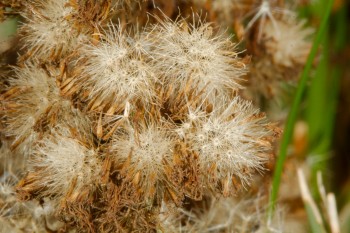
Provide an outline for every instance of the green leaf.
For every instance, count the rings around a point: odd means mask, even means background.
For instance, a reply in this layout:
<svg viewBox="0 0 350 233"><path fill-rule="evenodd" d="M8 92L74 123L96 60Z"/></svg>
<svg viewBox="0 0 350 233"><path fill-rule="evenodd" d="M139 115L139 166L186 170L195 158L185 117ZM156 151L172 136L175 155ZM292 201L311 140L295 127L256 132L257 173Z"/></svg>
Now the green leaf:
<svg viewBox="0 0 350 233"><path fill-rule="evenodd" d="M318 51L319 46L323 39L324 34L326 30L333 3L333 0L329 0L326 6L326 10L324 14L318 31L315 38L309 55L305 66L302 73L296 92L290 112L288 116L286 124L284 129L284 133L282 139L279 153L273 178L272 190L270 196L269 205L268 218L271 219L273 215L278 194L281 178L284 162L286 158L287 154L287 150L291 140L293 133L294 125L296 121L303 93L304 93L313 61Z"/></svg>

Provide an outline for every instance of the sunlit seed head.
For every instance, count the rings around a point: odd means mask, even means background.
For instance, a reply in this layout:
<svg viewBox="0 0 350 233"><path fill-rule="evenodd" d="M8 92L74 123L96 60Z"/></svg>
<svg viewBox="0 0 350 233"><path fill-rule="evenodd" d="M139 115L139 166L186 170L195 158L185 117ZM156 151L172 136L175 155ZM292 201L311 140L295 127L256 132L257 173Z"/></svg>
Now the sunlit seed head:
<svg viewBox="0 0 350 233"><path fill-rule="evenodd" d="M30 153L33 144L37 138L39 133L49 132L55 125L62 124L86 132L86 135L89 134L90 122L86 116L81 112L73 107L70 101L65 99L60 96L59 89L56 85L56 81L54 77L50 77L44 69L36 67L34 64L26 63L22 68L14 68L15 76L8 79L9 85L10 83L8 92L14 92L11 96L3 101L5 107L1 115L4 119L3 121L6 126L2 131L6 136L14 140L13 145L18 143L18 149L25 154ZM52 127L47 127L48 124Z"/></svg>
<svg viewBox="0 0 350 233"><path fill-rule="evenodd" d="M42 196L50 196L57 195L61 197L67 193L72 186L73 181L77 183L72 187L78 191L85 186L93 185L96 181L100 172L101 164L97 157L96 151L92 148L88 148L77 140L66 136L61 135L59 132L50 137L44 139L39 142L34 151L31 163L32 166L35 171L39 171L40 178L36 181L38 186L46 187L41 193Z"/></svg>
<svg viewBox="0 0 350 233"><path fill-rule="evenodd" d="M215 34L213 29L210 24L201 22L192 24L188 24L183 19L176 22L169 20L161 22L153 27L150 34L153 39L153 45L149 55L152 57L154 67L162 74L165 84L172 85L182 90L192 81L191 87L196 88L197 92L206 87L206 96L211 94L224 93L228 90L234 90L240 88L240 83L241 77L245 72L244 65L237 56L235 49L235 45L231 42L231 38L222 34Z"/></svg>
<svg viewBox="0 0 350 233"><path fill-rule="evenodd" d="M24 34L25 47L29 50L29 54L39 60L47 61L51 61L66 55L73 50L82 42L87 40L85 35L78 33L71 23L65 18L71 14L73 9L67 6L68 0L49 0L44 2L36 0L32 0L28 2L27 9L23 14L23 16L26 20L21 29Z"/></svg>
<svg viewBox="0 0 350 233"><path fill-rule="evenodd" d="M263 169L263 165L268 159L268 154L271 149L268 145L261 145L260 140L263 140L271 134L270 130L266 128L266 123L263 118L258 116L259 111L252 106L251 103L243 100L236 96L233 101L227 106L218 106L210 113L205 117L200 118L196 121L192 121L191 128L183 126L184 136L190 147L199 153L199 160L203 170L207 169L211 164L216 163L219 179L224 179L229 173L229 176L233 175L240 178L243 185L249 183L250 178L243 170L251 172Z"/></svg>
<svg viewBox="0 0 350 233"><path fill-rule="evenodd" d="M113 151L115 158L119 163L123 163L130 157L130 171L132 171L131 177L135 177L135 174L139 173L141 178L140 185L146 194L151 188L157 187L165 178L164 161L171 162L172 155L175 142L173 136L159 126L153 125L144 126L146 125L135 128L130 128L125 132L116 134L113 139L111 149Z"/></svg>
<svg viewBox="0 0 350 233"><path fill-rule="evenodd" d="M76 65L82 70L82 74L76 77L77 85L84 91L89 91L89 100L99 97L103 103L119 103L125 105L127 101L133 102L137 99L141 100L145 102L150 102L152 97L155 95L154 90L155 76L152 70L144 56L143 51L140 47L142 47L142 38L135 35L129 35L119 26L110 25L106 30L101 32L100 37L100 42L96 45L88 44L80 48L79 52L80 56L76 61Z"/></svg>

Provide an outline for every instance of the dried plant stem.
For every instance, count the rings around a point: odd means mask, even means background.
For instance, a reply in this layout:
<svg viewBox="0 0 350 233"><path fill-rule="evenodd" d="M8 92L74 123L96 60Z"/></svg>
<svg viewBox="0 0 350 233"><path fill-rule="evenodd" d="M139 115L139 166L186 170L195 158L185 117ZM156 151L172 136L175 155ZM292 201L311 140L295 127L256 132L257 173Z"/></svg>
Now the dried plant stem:
<svg viewBox="0 0 350 233"><path fill-rule="evenodd" d="M293 102L290 112L288 116L283 135L280 147L279 155L277 159L276 167L274 172L272 189L271 191L269 203L268 220L272 219L274 211L279 189L283 167L287 154L287 150L293 134L294 125L296 120L299 108L302 98L302 96L306 88L306 84L308 79L308 75L312 67L312 64L316 55L318 51L318 48L322 40L322 38L327 27L328 20L330 15L333 4L333 0L329 0L318 31L315 38L309 55L305 66L303 70Z"/></svg>

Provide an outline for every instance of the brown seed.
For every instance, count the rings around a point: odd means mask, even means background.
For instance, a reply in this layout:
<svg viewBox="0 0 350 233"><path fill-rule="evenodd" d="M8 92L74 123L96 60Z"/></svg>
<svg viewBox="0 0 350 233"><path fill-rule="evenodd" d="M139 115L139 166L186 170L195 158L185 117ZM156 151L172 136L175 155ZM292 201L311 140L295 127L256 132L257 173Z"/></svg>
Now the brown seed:
<svg viewBox="0 0 350 233"><path fill-rule="evenodd" d="M96 130L96 135L100 140L103 136L102 121L102 113L101 113L99 118Z"/></svg>
<svg viewBox="0 0 350 233"><path fill-rule="evenodd" d="M0 100L10 99L15 97L21 94L27 90L31 88L29 87L25 87L21 86L23 87L14 87L4 93L5 94L0 95Z"/></svg>
<svg viewBox="0 0 350 233"><path fill-rule="evenodd" d="M137 186L139 184L140 178L140 171L136 173L132 181L135 186Z"/></svg>

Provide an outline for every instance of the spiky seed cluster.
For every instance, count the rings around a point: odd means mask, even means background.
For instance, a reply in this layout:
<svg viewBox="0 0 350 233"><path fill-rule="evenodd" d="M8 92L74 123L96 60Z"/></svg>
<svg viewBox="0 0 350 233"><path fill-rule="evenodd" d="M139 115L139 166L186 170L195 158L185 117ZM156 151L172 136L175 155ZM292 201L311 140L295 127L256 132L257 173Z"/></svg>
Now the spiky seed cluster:
<svg viewBox="0 0 350 233"><path fill-rule="evenodd" d="M15 69L16 77L9 80L10 84L10 88L6 93L2 95L4 109L8 110L4 112L3 120L5 124L4 132L6 136L15 137L13 145L17 145L25 141L28 141L24 143L30 145L35 139L38 136L36 131L33 130L35 126L45 114L49 114L46 111L51 108L51 104L60 103L58 90L55 86L54 80L48 77L44 70L36 68L33 64L29 64L21 68ZM24 146L23 150L29 150L30 148Z"/></svg>
<svg viewBox="0 0 350 233"><path fill-rule="evenodd" d="M100 36L100 41L97 45L89 44L82 47L79 51L79 56L74 66L76 67L73 73L73 85L65 83L63 87L64 92L71 92L79 87L78 90L87 93L87 101L90 105L92 110L99 104L101 108L114 106L113 107L122 110L127 102L135 103L138 99L144 103L149 103L154 95L154 90L155 76L144 55L143 39L129 36L124 32L120 25L116 26L110 25L108 29L110 29Z"/></svg>
<svg viewBox="0 0 350 233"><path fill-rule="evenodd" d="M191 84L189 88L196 89L197 93L204 89L207 96L212 95L223 94L229 90L231 91L240 88L240 78L245 72L245 64L237 57L238 55L235 51L235 46L229 37L226 37L222 34L215 34L209 23L189 24L183 20L175 22L168 20L155 25L152 27L153 46L150 54L153 60L153 65L160 73L164 81L165 85L170 85L179 90L183 90L190 82Z"/></svg>
<svg viewBox="0 0 350 233"><path fill-rule="evenodd" d="M201 117L198 113L189 115L188 119L182 126L180 130L183 138L190 147L199 154L199 162L202 171L207 180L211 180L208 184L210 188L213 188L221 182L224 195L229 195L234 186L242 184L244 186L250 183L252 172L263 170L263 165L269 158L270 143L272 134L268 127L262 114L252 106L251 102L245 101L236 96L227 106L215 106L212 112L208 113ZM216 182L211 183L212 179Z"/></svg>
<svg viewBox="0 0 350 233"><path fill-rule="evenodd" d="M45 61L58 59L62 56L66 55L77 47L78 44L85 40L83 34L79 34L72 24L67 21L68 16L72 13L73 8L67 6L68 0L49 0L45 1L31 0L27 3L26 11L23 13L23 17L28 21L22 25L21 29L24 34L25 46L28 50L28 56L35 56L41 60Z"/></svg>
<svg viewBox="0 0 350 233"><path fill-rule="evenodd" d="M132 126L128 127L126 131L122 133L116 133L113 138L111 150L114 152L116 161L125 166L123 169L126 173L126 178L134 183L137 187L141 187L145 197L149 198L154 196L156 191L160 191L158 187L165 181L165 164L171 163L173 151L175 143L174 136L159 126L154 125L141 125L133 127Z"/></svg>
<svg viewBox="0 0 350 233"><path fill-rule="evenodd" d="M159 231L159 211L162 204L182 206L184 201L200 201L206 194L231 196L241 185L246 186L254 172L263 170L263 163L267 160L273 137L263 116L248 103L235 96L240 88L240 78L246 71L245 60L238 57L232 38L216 33L215 28L206 23L188 23L183 19L174 22L169 19L163 21L154 16L158 23L133 33L127 33L125 21L121 18L117 26L106 26L102 21L112 16L110 4L116 1L106 1L101 5L99 0L75 1L51 0L44 2L33 0L27 4L26 22L22 29L25 34L24 41L28 50L22 61L30 57L41 64L30 63L16 70L16 77L9 80L9 89L1 94L2 120L8 127L1 132L15 140L13 147L22 144L35 150L29 153L30 169L17 186L17 192L22 199L52 199L56 213L62 220L80 231L99 232ZM84 34L91 38L90 43L81 42ZM90 129L92 124L96 125L95 136ZM52 74L58 70L60 74L54 78ZM130 12L135 4L130 1ZM194 16L193 21L200 17ZM30 139L30 143L23 142Z"/></svg>
<svg viewBox="0 0 350 233"><path fill-rule="evenodd" d="M44 197L50 197L55 196L58 200L66 195L68 196L73 194L81 192L85 189L90 189L90 186L96 182L101 172L101 163L98 158L97 152L93 149L89 148L89 145L85 145L81 142L69 136L69 132L61 129L53 133L52 136L39 141L32 154L30 160L32 172L30 176L23 180L20 184L22 198L26 195L31 195L39 190L40 190L39 196ZM28 193L23 192L28 190Z"/></svg>
<svg viewBox="0 0 350 233"><path fill-rule="evenodd" d="M50 127L54 126L61 123L74 128L81 128L81 131L88 133L90 125L90 121L78 110L74 109L71 105L70 101L64 99L60 96L59 89L56 85L54 78L49 76L44 69L38 68L33 63L27 63L24 67L15 69L15 76L9 79L10 86L6 92L0 96L2 103L2 107L6 110L1 113L2 121L6 127L2 130L6 137L13 137L12 149L16 148L20 145L21 152L28 153L36 139L44 133L50 131Z"/></svg>
<svg viewBox="0 0 350 233"><path fill-rule="evenodd" d="M273 61L277 64L287 67L292 67L296 65L302 65L305 63L311 47L311 42L308 40L314 31L312 28L305 28L305 21L296 22L295 19L276 20L275 25L270 21L267 21L262 31L263 37L268 54L272 55Z"/></svg>

